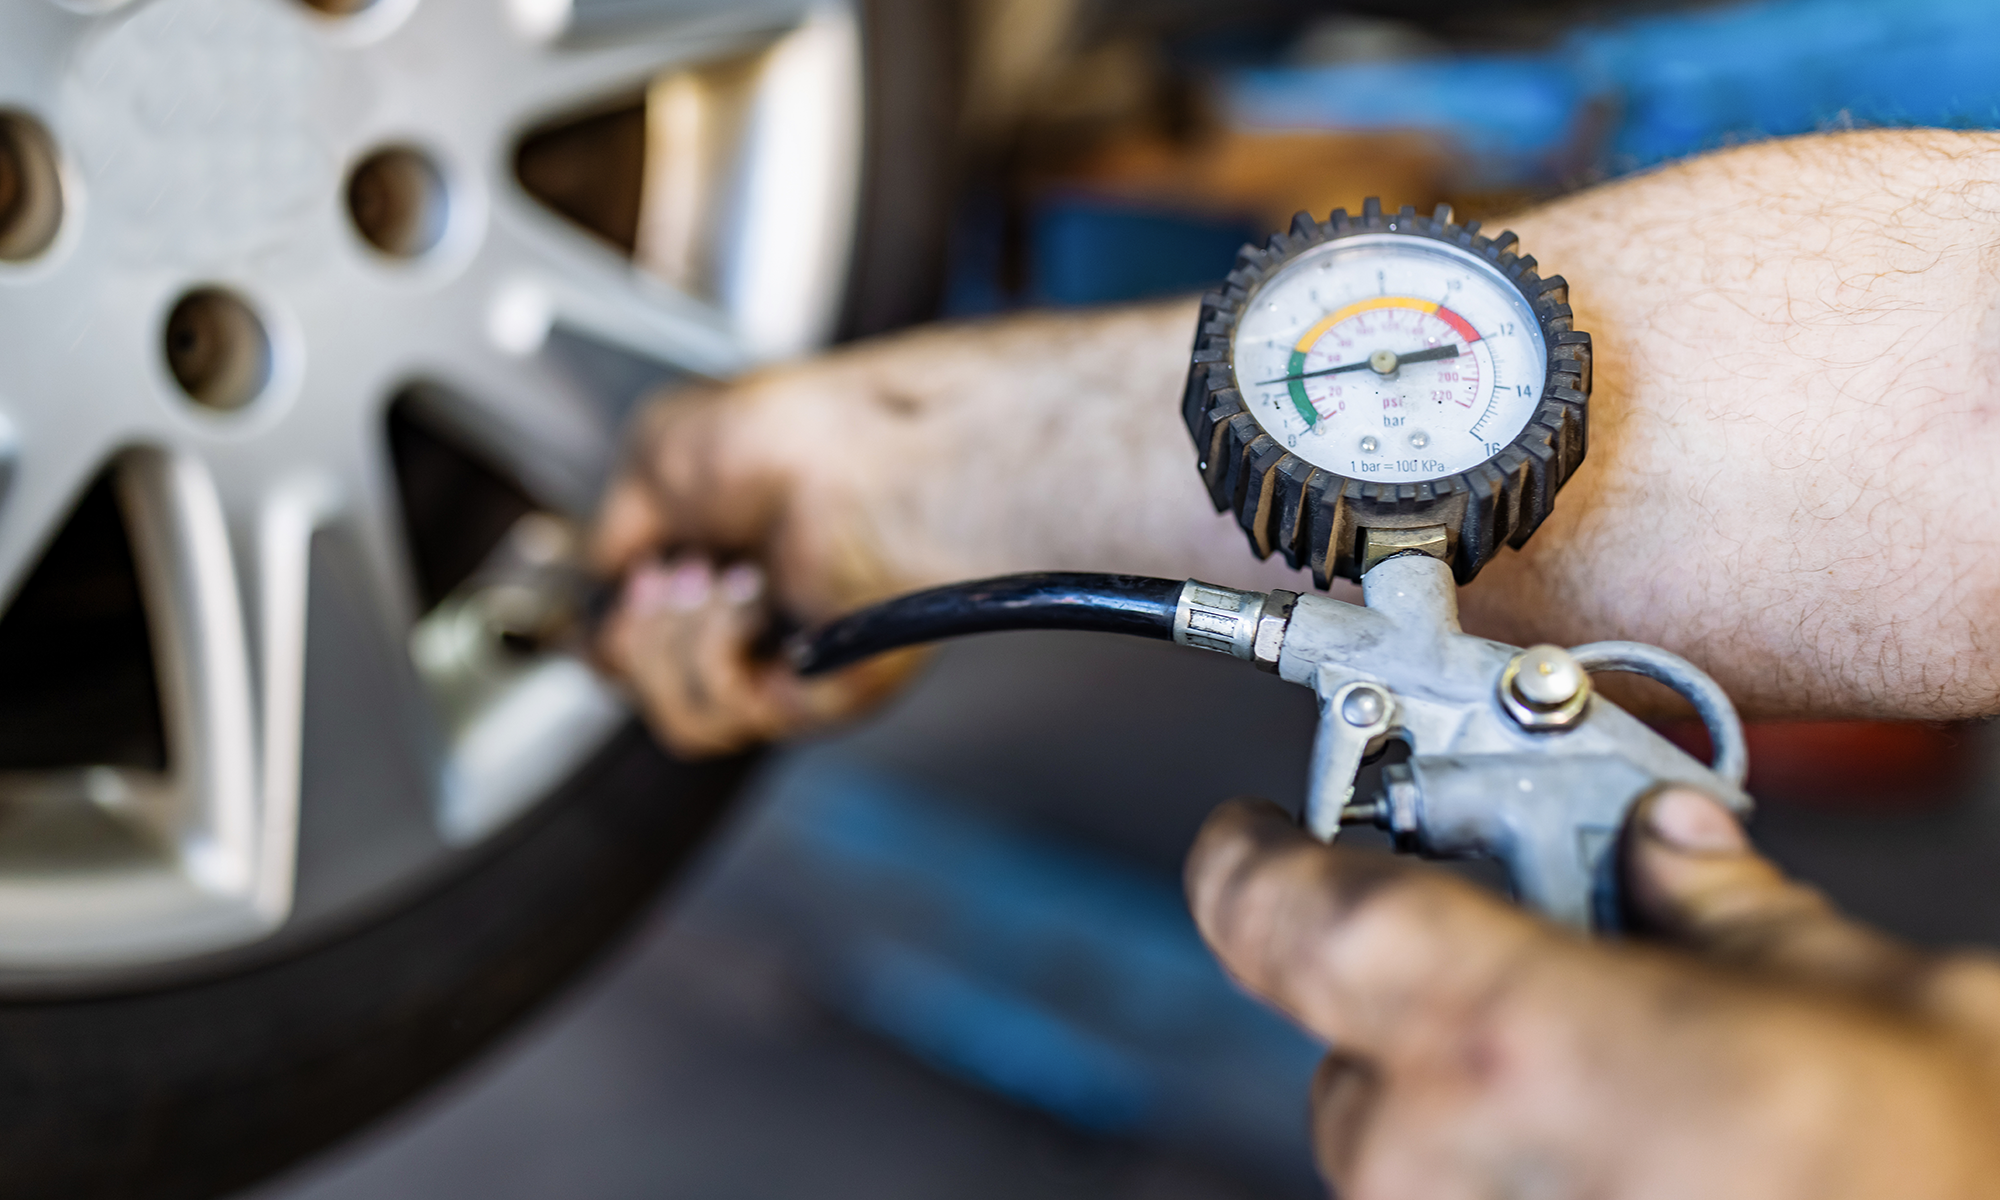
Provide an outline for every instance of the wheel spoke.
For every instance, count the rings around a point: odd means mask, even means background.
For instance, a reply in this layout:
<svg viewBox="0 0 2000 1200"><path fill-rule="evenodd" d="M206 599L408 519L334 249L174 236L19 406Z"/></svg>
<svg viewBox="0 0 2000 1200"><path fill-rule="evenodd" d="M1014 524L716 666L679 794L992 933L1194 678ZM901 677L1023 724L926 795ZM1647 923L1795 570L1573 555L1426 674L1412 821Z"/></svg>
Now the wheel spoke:
<svg viewBox="0 0 2000 1200"><path fill-rule="evenodd" d="M496 205L492 228L482 253L495 288L494 301L508 306L496 331L504 342L518 334L515 351L530 351L538 310L545 320L653 361L697 374L722 377L743 368L748 361L724 314L640 271L613 250L572 229L522 195L515 195Z"/></svg>
<svg viewBox="0 0 2000 1200"><path fill-rule="evenodd" d="M423 358L423 377L440 385L442 392L428 406L434 415L459 430L543 502L576 516L586 515L594 508L599 488L615 453L615 431L605 410L551 368L544 358L534 355L515 360L482 345L435 347Z"/></svg>
<svg viewBox="0 0 2000 1200"><path fill-rule="evenodd" d="M367 598L386 637L399 643L420 614L421 604L412 574L396 484L383 446L378 443L356 448L357 453L341 472L338 516L327 524L349 542L365 582Z"/></svg>
<svg viewBox="0 0 2000 1200"><path fill-rule="evenodd" d="M253 900L261 917L275 924L288 916L293 899L297 868L301 752L303 741L306 641L312 540L317 530L335 514L339 490L331 479L307 475L287 482L266 498L256 519L250 567L258 649L261 747L259 787L261 803L256 840Z"/></svg>
<svg viewBox="0 0 2000 1200"><path fill-rule="evenodd" d="M554 319L545 290L529 274L474 271L459 279L445 294L371 297L365 313L328 332L329 357L343 360L353 389L385 400L414 386L422 387L427 411L459 431L531 493L560 508L579 513L590 509L614 448L614 416L607 405L555 369L539 349ZM531 323L532 344L516 345L512 354L499 343L524 335L519 328L496 330L495 325ZM372 425L360 437L379 443L382 425ZM363 468L356 467L349 488L362 488ZM524 314L509 309L525 303L537 311ZM384 479L379 485L395 495L394 483Z"/></svg>
<svg viewBox="0 0 2000 1200"><path fill-rule="evenodd" d="M520 76L495 98L518 128L563 115L611 97L641 93L652 78L675 67L703 63L756 51L799 20L797 4L718 5L703 12L674 14L659 5L646 6L650 11L641 15L639 5L630 6L634 21L620 23L604 37L572 37L534 48L520 61Z"/></svg>
<svg viewBox="0 0 2000 1200"><path fill-rule="evenodd" d="M689 10L685 0L573 0L570 20L564 35L568 40L581 42L669 35L689 24ZM812 4L798 0L735 0L727 6L737 21L766 29L796 23Z"/></svg>
<svg viewBox="0 0 2000 1200"><path fill-rule="evenodd" d="M183 805L177 840L184 874L209 892L247 898L254 887L258 750L248 641L227 521L209 469L193 456L162 450L140 450L122 457L116 470L121 505L130 533L153 637L172 770Z"/></svg>
<svg viewBox="0 0 2000 1200"><path fill-rule="evenodd" d="M427 84L440 97L449 89L449 110L480 114L514 135L535 123L642 90L652 76L681 64L709 61L755 48L797 21L802 7L796 0L704 5L620 4L608 20L578 21L560 5L541 0L427 0L398 37L398 48L429 68ZM544 27L543 13L554 15L553 27Z"/></svg>

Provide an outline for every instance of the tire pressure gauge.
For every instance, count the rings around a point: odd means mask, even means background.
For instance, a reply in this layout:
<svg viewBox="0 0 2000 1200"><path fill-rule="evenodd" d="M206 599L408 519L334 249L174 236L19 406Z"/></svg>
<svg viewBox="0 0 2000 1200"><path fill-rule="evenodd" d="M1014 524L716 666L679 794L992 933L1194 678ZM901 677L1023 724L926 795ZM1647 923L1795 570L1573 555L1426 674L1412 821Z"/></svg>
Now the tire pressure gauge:
<svg viewBox="0 0 2000 1200"><path fill-rule="evenodd" d="M1362 604L1282 590L1247 592L1218 584L1110 575L1037 573L957 583L890 600L800 636L788 649L802 675L834 670L877 653L944 637L1026 628L1117 631L1228 654L1315 690L1321 707L1301 821L1314 836L1331 841L1345 825L1372 824L1394 834L1398 847L1441 858L1490 857L1504 864L1516 895L1548 916L1581 928L1618 929L1623 911L1616 854L1633 807L1665 783L1693 785L1747 815L1747 743L1728 695L1693 664L1661 649L1626 641L1516 648L1461 630L1454 585L1468 583L1503 544L1522 546L1584 456L1592 344L1573 324L1566 282L1540 274L1509 232L1489 239L1442 208L1424 218L1408 207L1389 217L1370 199L1357 219L1338 209L1323 223L1303 214L1264 247L1245 247L1224 286L1204 296L1184 410L1216 508L1233 510L1258 553L1310 565L1319 587L1338 577L1362 580ZM1670 685L1696 707L1717 749L1705 767L1592 689L1592 672L1631 671ZM1385 766L1373 794L1356 795L1359 768L1394 739L1408 745L1406 760Z"/></svg>
<svg viewBox="0 0 2000 1200"><path fill-rule="evenodd" d="M1482 237L1476 222L1456 225L1446 205L1427 218L1408 208L1387 216L1371 198L1357 219L1338 209L1323 223L1303 213L1263 247L1245 246L1224 286L1204 296L1183 409L1217 510L1233 510L1261 558L1278 551L1292 566L1309 565L1320 588L1336 577L1356 579L1382 558L1412 550L1449 561L1457 582L1468 583L1503 543L1520 547L1549 512L1554 495L1584 458L1591 357L1590 336L1573 328L1566 281L1539 275L1535 259L1518 253L1513 233Z"/></svg>

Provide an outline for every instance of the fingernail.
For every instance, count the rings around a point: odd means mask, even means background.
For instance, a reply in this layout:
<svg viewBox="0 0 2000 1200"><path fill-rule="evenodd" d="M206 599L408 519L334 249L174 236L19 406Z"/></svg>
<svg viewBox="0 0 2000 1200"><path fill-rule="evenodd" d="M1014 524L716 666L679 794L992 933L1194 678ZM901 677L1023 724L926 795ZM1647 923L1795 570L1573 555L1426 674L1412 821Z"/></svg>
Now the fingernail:
<svg viewBox="0 0 2000 1200"><path fill-rule="evenodd" d="M1647 827L1652 834L1672 847L1686 852L1712 854L1741 853L1748 849L1747 839L1735 818L1713 798L1693 790L1671 789L1657 794L1650 803L1646 816Z"/></svg>
<svg viewBox="0 0 2000 1200"><path fill-rule="evenodd" d="M672 573L658 563L648 562L635 567L628 575L623 590L621 606L636 615L649 616L669 606Z"/></svg>
<svg viewBox="0 0 2000 1200"><path fill-rule="evenodd" d="M665 602L668 607L684 611L699 608L707 602L713 590L714 574L709 564L703 561L689 561L677 565L670 570L665 587Z"/></svg>
<svg viewBox="0 0 2000 1200"><path fill-rule="evenodd" d="M755 564L739 563L729 567L720 575L719 586L724 597L729 603L739 606L753 603L761 597L764 586L764 574Z"/></svg>

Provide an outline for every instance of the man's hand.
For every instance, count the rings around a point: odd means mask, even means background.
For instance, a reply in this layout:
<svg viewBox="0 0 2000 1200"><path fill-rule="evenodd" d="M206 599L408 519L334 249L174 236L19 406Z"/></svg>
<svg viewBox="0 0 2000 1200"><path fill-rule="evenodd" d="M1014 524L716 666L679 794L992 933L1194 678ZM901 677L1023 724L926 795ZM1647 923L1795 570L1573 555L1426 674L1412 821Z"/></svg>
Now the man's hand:
<svg viewBox="0 0 2000 1200"><path fill-rule="evenodd" d="M1697 793L1670 790L1640 806L1628 834L1626 869L1634 908L1659 941L1584 942L1433 868L1311 841L1271 805L1236 801L1210 818L1188 860L1188 894L1201 931L1235 978L1333 1046L1316 1080L1312 1130L1321 1168L1345 1200L1454 1200L1461 1197L1836 1200L1846 1197L1951 1198L2000 1195L2000 967L1982 957L1927 957L1849 922L1755 854L1726 810Z"/></svg>
<svg viewBox="0 0 2000 1200"><path fill-rule="evenodd" d="M905 590L1030 568L1186 575L1192 562L1230 560L1236 576L1259 574L1231 521L1213 512L1195 475L1173 398L1183 375L1193 304L1176 304L1089 314L1036 314L980 325L919 330L720 387L672 394L653 403L634 426L627 469L608 494L594 544L600 569L629 575L624 600L607 625L602 654L634 687L657 732L682 754L720 753L836 720L883 698L919 659L896 655L823 679L803 682L756 650L769 618L813 624ZM1265 569L1267 587L1290 573Z"/></svg>

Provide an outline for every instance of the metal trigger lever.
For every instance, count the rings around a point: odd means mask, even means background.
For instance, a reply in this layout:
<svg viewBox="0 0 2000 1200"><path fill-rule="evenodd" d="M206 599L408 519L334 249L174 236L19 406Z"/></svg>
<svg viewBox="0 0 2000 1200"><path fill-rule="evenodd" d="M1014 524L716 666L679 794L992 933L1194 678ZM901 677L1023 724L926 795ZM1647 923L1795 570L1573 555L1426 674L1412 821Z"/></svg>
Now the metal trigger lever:
<svg viewBox="0 0 2000 1200"><path fill-rule="evenodd" d="M1356 681L1340 688L1322 701L1321 734L1314 746L1306 824L1310 832L1323 842L1335 839L1343 823L1375 822L1375 805L1364 805L1365 812L1349 812L1357 775L1365 759L1385 741L1395 721L1396 706L1392 692L1374 682Z"/></svg>

